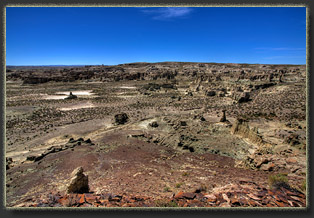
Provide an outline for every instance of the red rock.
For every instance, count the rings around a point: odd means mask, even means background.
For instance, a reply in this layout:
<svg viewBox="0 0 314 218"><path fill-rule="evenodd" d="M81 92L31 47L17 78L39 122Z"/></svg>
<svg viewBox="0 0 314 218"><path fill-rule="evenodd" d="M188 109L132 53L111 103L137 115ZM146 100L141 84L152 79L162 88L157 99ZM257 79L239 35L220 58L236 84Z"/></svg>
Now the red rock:
<svg viewBox="0 0 314 218"><path fill-rule="evenodd" d="M107 200L100 200L101 204L104 205L108 204L110 202Z"/></svg>
<svg viewBox="0 0 314 218"><path fill-rule="evenodd" d="M243 198L239 198L238 201L239 202L241 206L245 206L249 205L247 199L246 199L242 197Z"/></svg>
<svg viewBox="0 0 314 218"><path fill-rule="evenodd" d="M233 205L239 205L240 207L240 203L237 197L235 196L228 198L230 199L230 203Z"/></svg>
<svg viewBox="0 0 314 218"><path fill-rule="evenodd" d="M252 184L257 185L257 184L249 179L243 178L238 182L241 184L251 183Z"/></svg>
<svg viewBox="0 0 314 218"><path fill-rule="evenodd" d="M227 201L225 199L224 200L222 195L220 192L217 196L216 194L217 200L218 203L219 201L219 204Z"/></svg>
<svg viewBox="0 0 314 218"><path fill-rule="evenodd" d="M205 195L203 196L208 199L206 200L209 202L216 202L217 198L214 194L210 194L209 195Z"/></svg>
<svg viewBox="0 0 314 218"><path fill-rule="evenodd" d="M255 200L262 200L260 198L255 195L251 193L247 195L249 197Z"/></svg>
<svg viewBox="0 0 314 218"><path fill-rule="evenodd" d="M277 198L281 201L287 204L288 204L288 202L285 196L281 195L277 195Z"/></svg>
<svg viewBox="0 0 314 218"><path fill-rule="evenodd" d="M228 202L224 202L219 205L221 207L231 207L231 206Z"/></svg>
<svg viewBox="0 0 314 218"><path fill-rule="evenodd" d="M185 192L180 191L177 195L174 196L175 199L184 199L182 198L189 199L193 199L197 196L196 195L195 193Z"/></svg>
<svg viewBox="0 0 314 218"><path fill-rule="evenodd" d="M305 195L301 193L293 192L283 187L280 187L281 190L290 196L299 196L301 198L305 198Z"/></svg>
<svg viewBox="0 0 314 218"><path fill-rule="evenodd" d="M196 193L196 198L199 199L203 199L204 198L204 194L202 193Z"/></svg>
<svg viewBox="0 0 314 218"><path fill-rule="evenodd" d="M80 207L93 207L93 205L87 203L83 203L85 204L80 205Z"/></svg>
<svg viewBox="0 0 314 218"><path fill-rule="evenodd" d="M193 203L199 203L201 202L197 199L194 199L189 202Z"/></svg>
<svg viewBox="0 0 314 218"><path fill-rule="evenodd" d="M180 199L185 198L183 196L184 192L182 191L181 191L175 195L174 198L176 199Z"/></svg>
<svg viewBox="0 0 314 218"><path fill-rule="evenodd" d="M131 203L135 203L137 201L134 199L130 199L129 202Z"/></svg>
<svg viewBox="0 0 314 218"><path fill-rule="evenodd" d="M86 193L85 196L85 201L91 203L96 201L97 199L98 201L98 197L97 196L92 194Z"/></svg>
<svg viewBox="0 0 314 218"><path fill-rule="evenodd" d="M223 193L222 195L223 199L229 203L230 203L230 199L228 198L227 194Z"/></svg>
<svg viewBox="0 0 314 218"><path fill-rule="evenodd" d="M257 168L261 167L262 164L267 164L269 161L267 158L259 157L255 159L256 166Z"/></svg>
<svg viewBox="0 0 314 218"><path fill-rule="evenodd" d="M290 157L286 159L286 162L289 163L297 163L297 158L293 157Z"/></svg>
<svg viewBox="0 0 314 218"><path fill-rule="evenodd" d="M275 164L271 162L267 163L269 164L264 164L259 168L262 170L267 171L271 171L275 168Z"/></svg>
<svg viewBox="0 0 314 218"><path fill-rule="evenodd" d="M68 199L66 195L65 197L60 198L58 201L58 203L63 204L61 205L66 205L68 203Z"/></svg>
<svg viewBox="0 0 314 218"><path fill-rule="evenodd" d="M184 207L185 203L186 202L179 201L178 204L180 207Z"/></svg>
<svg viewBox="0 0 314 218"><path fill-rule="evenodd" d="M289 205L293 207L294 206L293 202L288 200L288 203L291 204Z"/></svg>
<svg viewBox="0 0 314 218"><path fill-rule="evenodd" d="M257 202L250 199L248 199L248 201L249 205L255 207L260 205L257 203Z"/></svg>
<svg viewBox="0 0 314 218"><path fill-rule="evenodd" d="M115 198L111 198L109 201L121 202L120 201L121 199L117 197L113 197Z"/></svg>
<svg viewBox="0 0 314 218"><path fill-rule="evenodd" d="M144 199L140 197L136 196L131 198L132 199L134 199L136 201L143 201Z"/></svg>
<svg viewBox="0 0 314 218"><path fill-rule="evenodd" d="M289 198L294 200L298 202L297 203L299 202L305 205L306 201L305 199L295 196L289 196Z"/></svg>
<svg viewBox="0 0 314 218"><path fill-rule="evenodd" d="M287 205L282 202L280 202L276 200L275 203L280 207L287 207Z"/></svg>
<svg viewBox="0 0 314 218"><path fill-rule="evenodd" d="M85 202L85 198L84 194L81 195L77 197L81 197L79 199L79 204L84 204Z"/></svg>
<svg viewBox="0 0 314 218"><path fill-rule="evenodd" d="M194 199L196 195L197 194L193 193L187 192L188 193L184 193L183 196L184 198L189 199Z"/></svg>

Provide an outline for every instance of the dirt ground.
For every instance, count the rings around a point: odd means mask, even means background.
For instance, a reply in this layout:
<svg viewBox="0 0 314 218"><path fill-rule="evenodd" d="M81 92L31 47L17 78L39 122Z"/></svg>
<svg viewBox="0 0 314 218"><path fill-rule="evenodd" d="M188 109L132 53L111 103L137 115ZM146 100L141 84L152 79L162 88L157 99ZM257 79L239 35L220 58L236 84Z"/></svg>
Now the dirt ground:
<svg viewBox="0 0 314 218"><path fill-rule="evenodd" d="M82 167L89 180L90 192L96 195L110 193L148 196L155 200L169 199L181 191L193 193L201 188L205 193L213 193L217 188L237 183L244 179L263 187L270 188L269 177L281 173L287 175L290 186L305 194L303 186L306 178L306 153L305 82L293 80L250 91L250 99L243 103L234 98L230 87L251 87L250 84L240 84L224 79L213 84L200 82L201 88L195 88L196 82L188 78L175 81L176 88L144 89L153 82L149 80L95 81L51 82L35 84L26 84L19 80L9 80L6 84L6 152L7 163L6 180L6 207L19 207L23 202L39 200L51 192L65 195L72 171L78 167ZM222 86L227 90L224 95L219 95L217 90L214 96L202 90L202 86L221 91ZM124 124L117 124L115 114L126 113L128 118ZM170 83L163 79L152 81L157 84ZM70 91L78 97L74 99L67 99ZM225 111L226 121L221 121L223 111ZM253 86L261 82L252 82ZM239 117L245 120L240 122Z"/></svg>

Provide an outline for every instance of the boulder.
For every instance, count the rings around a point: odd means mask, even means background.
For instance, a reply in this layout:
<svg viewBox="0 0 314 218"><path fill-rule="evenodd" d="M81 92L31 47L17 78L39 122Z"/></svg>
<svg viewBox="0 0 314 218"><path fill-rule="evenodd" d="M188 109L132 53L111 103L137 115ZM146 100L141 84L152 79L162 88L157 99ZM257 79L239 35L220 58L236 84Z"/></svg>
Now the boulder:
<svg viewBox="0 0 314 218"><path fill-rule="evenodd" d="M241 103L248 102L250 98L250 96L248 92L244 92L240 97L238 101L238 103Z"/></svg>
<svg viewBox="0 0 314 218"><path fill-rule="evenodd" d="M264 164L266 164L270 161L266 158L262 157L259 157L255 158L254 162L256 163L256 167L258 168L262 166Z"/></svg>
<svg viewBox="0 0 314 218"><path fill-rule="evenodd" d="M157 122L155 121L154 121L148 125L152 126L151 127L155 128L159 126Z"/></svg>
<svg viewBox="0 0 314 218"><path fill-rule="evenodd" d="M6 168L7 170L10 169L12 162L13 164L13 159L9 157L10 158L6 157Z"/></svg>
<svg viewBox="0 0 314 218"><path fill-rule="evenodd" d="M36 156L32 155L31 156L27 156L26 160L30 161L34 161L36 158Z"/></svg>
<svg viewBox="0 0 314 218"><path fill-rule="evenodd" d="M84 171L82 167L78 167L72 172L71 177L72 177L69 185L67 189L67 192L70 193L84 193L89 192L88 177L88 176L83 173Z"/></svg>
<svg viewBox="0 0 314 218"><path fill-rule="evenodd" d="M275 165L273 164L275 163L270 162L266 164L264 164L259 168L262 170L266 171L270 171L274 170Z"/></svg>
<svg viewBox="0 0 314 218"><path fill-rule="evenodd" d="M86 143L92 143L90 138L86 139L88 140L85 140Z"/></svg>
<svg viewBox="0 0 314 218"><path fill-rule="evenodd" d="M210 91L206 92L206 95L209 96L215 96L216 94L216 92L214 91Z"/></svg>
<svg viewBox="0 0 314 218"><path fill-rule="evenodd" d="M115 120L116 124L121 125L121 124L125 124L128 120L128 115L126 113L122 113L120 114L116 114L115 116Z"/></svg>
<svg viewBox="0 0 314 218"><path fill-rule="evenodd" d="M180 125L183 126L187 126L187 125L186 121L180 121Z"/></svg>

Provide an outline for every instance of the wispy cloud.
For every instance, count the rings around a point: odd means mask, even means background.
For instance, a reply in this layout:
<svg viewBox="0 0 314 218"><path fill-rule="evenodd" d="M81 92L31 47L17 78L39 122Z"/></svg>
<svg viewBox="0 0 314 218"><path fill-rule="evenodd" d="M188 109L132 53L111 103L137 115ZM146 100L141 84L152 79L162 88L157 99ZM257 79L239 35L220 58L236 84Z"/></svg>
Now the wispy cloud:
<svg viewBox="0 0 314 218"><path fill-rule="evenodd" d="M274 47L272 48L270 47L263 47L259 48L254 48L257 50L272 51L303 51L306 49L304 48L300 48L284 47L276 47L278 48Z"/></svg>
<svg viewBox="0 0 314 218"><path fill-rule="evenodd" d="M147 8L141 9L142 12L148 15L151 15L153 19L160 20L167 20L177 18L181 18L186 16L192 12L193 10L192 8L184 7L164 7L162 8L156 8L150 9L152 8Z"/></svg>
<svg viewBox="0 0 314 218"><path fill-rule="evenodd" d="M304 58L305 60L306 56L271 56L269 57L264 57L263 59L271 60L278 59L297 59Z"/></svg>

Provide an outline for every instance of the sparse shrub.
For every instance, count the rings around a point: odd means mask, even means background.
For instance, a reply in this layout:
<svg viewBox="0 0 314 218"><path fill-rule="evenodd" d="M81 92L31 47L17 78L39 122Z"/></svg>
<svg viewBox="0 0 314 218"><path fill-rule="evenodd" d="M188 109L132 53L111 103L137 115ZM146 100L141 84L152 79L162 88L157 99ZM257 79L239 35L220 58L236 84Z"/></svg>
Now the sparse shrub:
<svg viewBox="0 0 314 218"><path fill-rule="evenodd" d="M155 206L158 207L178 207L178 206L177 202L173 200L169 201L165 199L160 199L162 200L156 200L155 202Z"/></svg>
<svg viewBox="0 0 314 218"><path fill-rule="evenodd" d="M201 191L206 192L207 190L207 186L203 184L201 184L200 189Z"/></svg>
<svg viewBox="0 0 314 218"><path fill-rule="evenodd" d="M306 180L302 180L304 181L302 182L300 188L302 192L306 192Z"/></svg>
<svg viewBox="0 0 314 218"><path fill-rule="evenodd" d="M178 182L175 186L176 188L180 188L183 184L181 181L179 184Z"/></svg>
<svg viewBox="0 0 314 218"><path fill-rule="evenodd" d="M183 171L182 176L188 176L190 174L188 172L184 172Z"/></svg>
<svg viewBox="0 0 314 218"><path fill-rule="evenodd" d="M269 185L272 188L276 188L283 187L290 188L289 183L288 185L288 181L287 174L285 173L281 173L274 175L270 175L268 179Z"/></svg>
<svg viewBox="0 0 314 218"><path fill-rule="evenodd" d="M165 188L164 186L164 192L168 192L171 191L170 187L166 186Z"/></svg>
<svg viewBox="0 0 314 218"><path fill-rule="evenodd" d="M207 186L206 186L203 184L201 184L197 189L196 188L194 192L197 193L206 192L207 190Z"/></svg>

